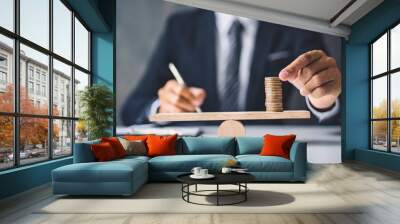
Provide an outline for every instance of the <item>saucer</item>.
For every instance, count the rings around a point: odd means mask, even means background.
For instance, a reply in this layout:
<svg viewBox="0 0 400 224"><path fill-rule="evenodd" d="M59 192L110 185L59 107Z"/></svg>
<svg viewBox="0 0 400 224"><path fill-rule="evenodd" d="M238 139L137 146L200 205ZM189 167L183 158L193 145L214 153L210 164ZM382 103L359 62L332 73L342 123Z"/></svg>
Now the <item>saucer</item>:
<svg viewBox="0 0 400 224"><path fill-rule="evenodd" d="M215 177L215 176L211 174L203 175L196 175L192 174L191 176L190 174L190 178L195 179L211 179Z"/></svg>

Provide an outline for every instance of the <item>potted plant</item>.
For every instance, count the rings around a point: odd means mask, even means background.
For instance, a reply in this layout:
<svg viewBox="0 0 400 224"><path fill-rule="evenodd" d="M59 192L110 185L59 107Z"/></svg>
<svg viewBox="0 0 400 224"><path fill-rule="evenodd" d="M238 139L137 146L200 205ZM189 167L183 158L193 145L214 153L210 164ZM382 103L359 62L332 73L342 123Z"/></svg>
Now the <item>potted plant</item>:
<svg viewBox="0 0 400 224"><path fill-rule="evenodd" d="M80 94L80 98L79 105L82 111L81 118L84 121L79 123L81 124L85 123L89 140L97 139L103 137L111 135L108 130L112 127L113 103L113 95L109 88L104 85L100 84L95 84L85 88Z"/></svg>

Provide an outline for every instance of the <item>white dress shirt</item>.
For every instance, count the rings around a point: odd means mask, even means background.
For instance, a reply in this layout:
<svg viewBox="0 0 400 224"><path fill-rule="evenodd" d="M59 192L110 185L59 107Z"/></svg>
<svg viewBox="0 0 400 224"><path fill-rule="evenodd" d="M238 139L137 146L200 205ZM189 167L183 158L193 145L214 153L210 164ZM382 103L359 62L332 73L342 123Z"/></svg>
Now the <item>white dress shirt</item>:
<svg viewBox="0 0 400 224"><path fill-rule="evenodd" d="M239 98L238 100L239 110L246 110L247 92L250 76L251 66L253 58L254 47L258 28L258 21L250 19L217 12L215 12L216 26L216 45L217 85L219 97L223 94L223 90L226 78L226 67L228 64L230 50L230 45L228 33L230 28L235 20L239 20L244 28L242 35L242 46L240 59L239 76ZM339 112L339 102L337 99L334 106L328 111L321 112L317 110L312 106L307 97L305 97L306 105L310 110L318 119L321 122L333 116ZM156 114L160 104L159 100L156 100L151 106L149 113L149 115Z"/></svg>
<svg viewBox="0 0 400 224"><path fill-rule="evenodd" d="M237 20L242 24L244 28L242 34L242 45L239 68L239 95L238 104L240 112L246 110L246 99L251 67L251 63L253 58L254 45L258 26L258 22L251 19L220 13L215 13L216 23L216 42L217 74L217 86L220 100L223 95L224 86L226 81L226 69L229 63L231 48L230 38L228 33L234 21Z"/></svg>

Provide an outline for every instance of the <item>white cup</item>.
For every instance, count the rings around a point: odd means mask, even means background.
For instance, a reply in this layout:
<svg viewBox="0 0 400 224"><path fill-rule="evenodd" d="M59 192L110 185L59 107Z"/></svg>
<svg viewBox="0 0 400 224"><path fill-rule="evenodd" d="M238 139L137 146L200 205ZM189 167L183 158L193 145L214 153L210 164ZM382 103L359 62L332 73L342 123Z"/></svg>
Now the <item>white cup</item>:
<svg viewBox="0 0 400 224"><path fill-rule="evenodd" d="M195 175L197 175L198 176L202 174L200 173L202 169L202 167L194 167L195 168L192 168L191 172Z"/></svg>
<svg viewBox="0 0 400 224"><path fill-rule="evenodd" d="M208 169L201 169L200 172L200 176L207 176L208 174Z"/></svg>
<svg viewBox="0 0 400 224"><path fill-rule="evenodd" d="M221 172L225 174L225 173L229 173L233 170L231 168L227 167L222 167L222 168Z"/></svg>

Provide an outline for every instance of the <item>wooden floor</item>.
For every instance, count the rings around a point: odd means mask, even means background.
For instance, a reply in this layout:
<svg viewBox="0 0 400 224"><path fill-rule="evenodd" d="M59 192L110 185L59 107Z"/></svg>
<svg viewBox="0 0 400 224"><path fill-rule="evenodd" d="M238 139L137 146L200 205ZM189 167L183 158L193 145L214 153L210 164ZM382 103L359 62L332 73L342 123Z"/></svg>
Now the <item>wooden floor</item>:
<svg viewBox="0 0 400 224"><path fill-rule="evenodd" d="M44 224L57 223L83 223L87 224L91 223L120 224L159 224L185 224L218 224L222 223L235 224L243 223L247 224L266 223L272 224L277 223L302 223L306 224L321 223L338 223L342 224L351 223L363 223L396 224L400 223L400 174L390 172L356 163L345 163L347 164L325 165L314 165L310 167L308 182L316 183L335 193L347 201L362 201L368 204L361 213L353 214L232 214L128 214L35 214L34 211L39 207L54 200L49 186L44 186L31 191L0 202L0 223L5 223L9 224L14 223Z"/></svg>

